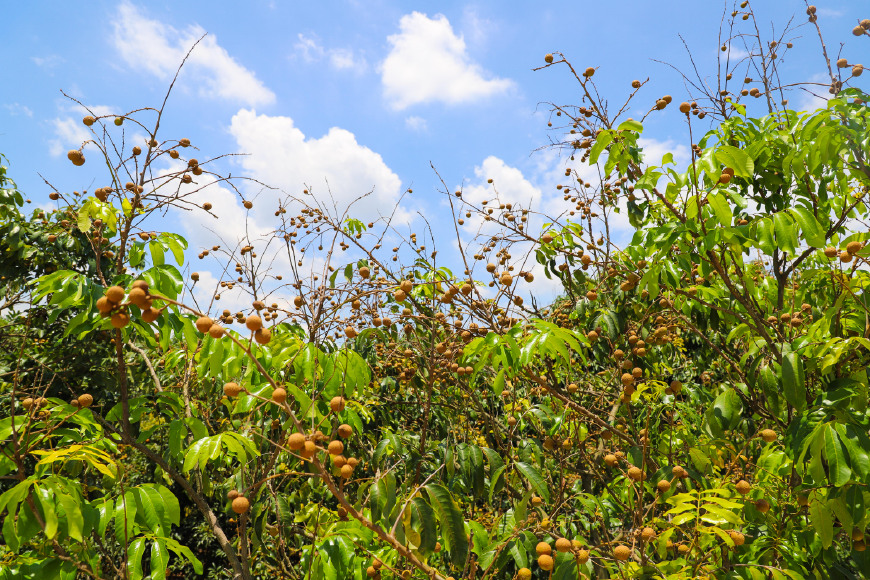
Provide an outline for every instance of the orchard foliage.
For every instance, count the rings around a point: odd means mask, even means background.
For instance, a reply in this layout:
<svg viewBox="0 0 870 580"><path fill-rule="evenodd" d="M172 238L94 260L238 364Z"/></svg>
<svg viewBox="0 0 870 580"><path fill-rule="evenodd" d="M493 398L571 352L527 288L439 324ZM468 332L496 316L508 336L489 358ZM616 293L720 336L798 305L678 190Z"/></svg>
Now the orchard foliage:
<svg viewBox="0 0 870 580"><path fill-rule="evenodd" d="M364 224L351 208L336 214L309 191L284 199L276 210L275 237L201 249L198 258L219 257L224 275L205 305L194 299L200 276L185 263L188 244L178 233L152 231L155 212L171 208L212 211L194 195L220 182L253 206L236 184L187 152L191 142L157 135L163 108L83 120L93 137L68 155L76 166L99 161L108 171L94 192L51 193L59 208L23 214L24 197L0 167L0 285L2 289L0 458L1 578L529 578L790 579L870 577L863 536L870 520L870 417L867 410L870 350L866 221L870 188L870 96L852 85L864 68L841 59L825 107L805 113L774 105L778 77L765 72L755 88L720 89L679 105L692 136L706 115L714 119L681 166L673 154L650 160L640 144L644 120L610 117L594 85L595 68L579 73L558 53L545 57L546 67L567 66L580 85L583 103L552 108L560 147L571 157L560 192L573 209L556 218L499 198L472 201L461 191L443 191L455 219L462 264L448 269L415 233L403 238L388 218ZM532 261L564 291L547 309L537 307ZM626 248L615 247L608 228L616 212L626 213L636 232ZM250 294L250 308L236 313L219 308L220 294L236 287ZM783 38L765 43L759 35L751 59L768 72ZM145 142L131 146L123 137L129 123L147 134ZM750 96L767 102L767 114L751 115ZM282 256L282 270L270 270L265 254ZM655 100L649 115L672 105L668 96ZM755 19L744 1L733 19ZM636 80L626 106L644 85Z"/></svg>

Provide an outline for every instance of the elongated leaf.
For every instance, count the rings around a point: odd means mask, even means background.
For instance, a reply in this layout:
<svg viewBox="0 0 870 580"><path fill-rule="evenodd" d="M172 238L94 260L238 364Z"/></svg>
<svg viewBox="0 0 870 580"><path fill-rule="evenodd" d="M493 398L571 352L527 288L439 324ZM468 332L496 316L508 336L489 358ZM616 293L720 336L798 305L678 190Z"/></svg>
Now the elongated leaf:
<svg viewBox="0 0 870 580"><path fill-rule="evenodd" d="M847 461L845 448L833 426L829 424L825 426L824 435L824 454L828 467L828 476L831 482L836 486L841 486L848 482L852 473Z"/></svg>
<svg viewBox="0 0 870 580"><path fill-rule="evenodd" d="M754 163L751 157L744 151L736 147L728 145L721 145L715 152L715 157L718 162L725 166L734 170L735 176L739 177L748 178L752 176L754 172Z"/></svg>
<svg viewBox="0 0 870 580"><path fill-rule="evenodd" d="M805 239L810 246L821 247L825 245L826 241L823 227L812 213L808 209L798 206L788 210L789 212L799 225Z"/></svg>
<svg viewBox="0 0 870 580"><path fill-rule="evenodd" d="M440 484L427 484L426 489L432 506L438 517L445 546L450 554L452 562L457 566L464 566L467 557L468 543L465 534L464 519L461 511L448 490Z"/></svg>
<svg viewBox="0 0 870 580"><path fill-rule="evenodd" d="M785 397L788 402L800 412L806 407L806 391L804 370L803 363L799 355L795 352L791 352L782 356L783 358L780 377Z"/></svg>
<svg viewBox="0 0 870 580"><path fill-rule="evenodd" d="M548 485L536 467L524 462L518 462L514 464L517 470L527 479L534 490L548 503L550 498Z"/></svg>

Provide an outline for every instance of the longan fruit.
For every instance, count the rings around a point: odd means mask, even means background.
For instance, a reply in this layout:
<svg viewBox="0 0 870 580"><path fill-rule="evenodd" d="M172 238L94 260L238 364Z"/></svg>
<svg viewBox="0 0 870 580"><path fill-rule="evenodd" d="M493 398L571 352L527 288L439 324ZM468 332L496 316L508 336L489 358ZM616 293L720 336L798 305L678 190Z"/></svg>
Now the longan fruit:
<svg viewBox="0 0 870 580"><path fill-rule="evenodd" d="M34 404L34 399L30 397L26 397L26 398L22 400L21 404L22 406L25 410L29 410Z"/></svg>
<svg viewBox="0 0 870 580"><path fill-rule="evenodd" d="M740 480L735 486L736 490L742 495L748 494L751 489L751 485L746 480Z"/></svg>
<svg viewBox="0 0 870 580"><path fill-rule="evenodd" d="M541 542L537 543L536 548L536 553L539 555L546 554L548 555L552 553L552 547L546 542Z"/></svg>
<svg viewBox="0 0 870 580"><path fill-rule="evenodd" d="M533 507L539 507L543 504L543 499L537 496L532 496L531 501Z"/></svg>
<svg viewBox="0 0 870 580"><path fill-rule="evenodd" d="M552 54L546 54L544 58L545 62L549 64L553 62L554 58Z"/></svg>
<svg viewBox="0 0 870 580"><path fill-rule="evenodd" d="M623 545L619 545L614 549L613 554L615 559L619 561L625 561L629 559L631 555L631 551L628 547Z"/></svg>
<svg viewBox="0 0 870 580"><path fill-rule="evenodd" d="M195 325L198 331L202 333L208 332L214 323L214 322L211 318L206 316L202 316L196 320Z"/></svg>
<svg viewBox="0 0 870 580"><path fill-rule="evenodd" d="M657 488L659 492L663 494L669 491L671 486L670 482L667 480L660 480L657 484Z"/></svg>
<svg viewBox="0 0 870 580"><path fill-rule="evenodd" d="M145 290L140 287L135 287L130 290L128 297L130 302L138 307L143 310L150 307L150 301L147 294Z"/></svg>
<svg viewBox="0 0 870 580"><path fill-rule="evenodd" d="M344 398L340 396L337 396L332 398L329 404L330 408L333 412L340 412L344 410L346 402Z"/></svg>
<svg viewBox="0 0 870 580"><path fill-rule="evenodd" d="M236 489L231 489L227 494L227 498L230 502L234 500L241 495L240 494Z"/></svg>
<svg viewBox="0 0 870 580"><path fill-rule="evenodd" d="M532 576L532 571L528 568L520 568L517 574L517 580L531 580Z"/></svg>
<svg viewBox="0 0 870 580"><path fill-rule="evenodd" d="M226 382L223 387L223 391L226 396L232 398L238 396L242 389L241 386L234 382Z"/></svg>
<svg viewBox="0 0 870 580"><path fill-rule="evenodd" d="M848 263L852 261L852 254L846 251L842 251L839 255L840 261L843 263Z"/></svg>
<svg viewBox="0 0 870 580"><path fill-rule="evenodd" d="M551 555L545 554L541 554L537 560L538 566L545 571L549 571L553 569L554 565L554 560Z"/></svg>
<svg viewBox="0 0 870 580"><path fill-rule="evenodd" d="M123 117L116 117L113 122L117 126L121 126L123 123Z"/></svg>
<svg viewBox="0 0 870 580"><path fill-rule="evenodd" d="M368 279L370 276L370 270L368 267L364 266L358 269L360 277L364 279Z"/></svg>
<svg viewBox="0 0 870 580"><path fill-rule="evenodd" d="M731 529L728 533L730 537L736 546L742 546L745 542L745 536L739 532Z"/></svg>
<svg viewBox="0 0 870 580"><path fill-rule="evenodd" d="M584 549L579 549L576 554L576 559L579 564L585 564L589 559L590 555L588 551Z"/></svg>
<svg viewBox="0 0 870 580"><path fill-rule="evenodd" d="M288 438L287 444L288 448L294 451L300 450L304 445L306 440L304 435L297 432L293 432Z"/></svg>
<svg viewBox="0 0 870 580"><path fill-rule="evenodd" d="M94 400L92 395L88 394L81 394L77 399L78 404L80 408L87 408L92 405Z"/></svg>
<svg viewBox="0 0 870 580"><path fill-rule="evenodd" d="M272 400L278 404L282 404L286 401L287 397L287 391L283 388L279 387L274 389L271 396Z"/></svg>
<svg viewBox="0 0 870 580"><path fill-rule="evenodd" d="M558 538L555 543L556 550L563 553L572 550L572 545L571 541L565 538Z"/></svg>
<svg viewBox="0 0 870 580"><path fill-rule="evenodd" d="M631 84L632 88L637 89L641 87L641 82L638 80L634 80Z"/></svg>
<svg viewBox="0 0 870 580"><path fill-rule="evenodd" d="M312 458L316 454L317 448L314 442L309 440L305 440L303 445L300 454L303 458L308 459Z"/></svg>
<svg viewBox="0 0 870 580"><path fill-rule="evenodd" d="M96 307L102 316L107 316L114 306L107 297L103 296L98 299L96 303Z"/></svg>
<svg viewBox="0 0 870 580"><path fill-rule="evenodd" d="M328 450L329 454L336 456L342 454L344 450L344 444L339 440L332 440L328 446Z"/></svg>
<svg viewBox="0 0 870 580"><path fill-rule="evenodd" d="M610 467L614 467L618 462L618 458L614 455L612 454L609 454L605 455L604 460L605 464Z"/></svg>
<svg viewBox="0 0 870 580"><path fill-rule="evenodd" d="M87 126L91 126L95 123L95 119L92 115L88 115L83 118L83 124Z"/></svg>
<svg viewBox="0 0 870 580"><path fill-rule="evenodd" d="M338 469L341 469L347 462L347 458L342 455L333 455L332 460L333 466Z"/></svg>
<svg viewBox="0 0 870 580"><path fill-rule="evenodd" d="M349 479L353 474L354 469L349 463L340 468L340 473L341 477L345 479Z"/></svg>
<svg viewBox="0 0 870 580"><path fill-rule="evenodd" d="M754 504L757 510L762 513L767 513L771 508L770 504L767 500L763 499L759 499Z"/></svg>
<svg viewBox="0 0 870 580"><path fill-rule="evenodd" d="M864 538L864 532L862 529L855 527L857 528L853 528L851 535L851 539L854 541L862 541Z"/></svg>
<svg viewBox="0 0 870 580"><path fill-rule="evenodd" d="M235 513L240 515L245 513L249 510L250 506L249 500L245 497L240 495L232 501L232 508Z"/></svg>
<svg viewBox="0 0 870 580"><path fill-rule="evenodd" d="M339 436L344 439L350 438L353 434L353 428L347 424L343 424L339 426L337 431Z"/></svg>
<svg viewBox="0 0 870 580"><path fill-rule="evenodd" d="M190 140L187 138L183 138L179 140L179 145L186 148L190 146Z"/></svg>
<svg viewBox="0 0 870 580"><path fill-rule="evenodd" d="M866 547L864 540L858 540L853 542L853 550L858 552L862 552L865 551Z"/></svg>
<svg viewBox="0 0 870 580"><path fill-rule="evenodd" d="M255 314L251 314L246 318L245 323L246 327L250 330L255 332L262 328L263 323L261 318Z"/></svg>
<svg viewBox="0 0 870 580"><path fill-rule="evenodd" d="M648 526L642 529L641 533L641 537L643 541L647 543L656 537L656 533L654 529Z"/></svg>
<svg viewBox="0 0 870 580"><path fill-rule="evenodd" d="M112 286L106 290L106 298L110 301L116 304L120 303L124 300L125 293L123 288L119 286Z"/></svg>
<svg viewBox="0 0 870 580"><path fill-rule="evenodd" d="M215 339L221 338L224 334L224 328L220 325L215 323L210 327L208 331L210 336Z"/></svg>
<svg viewBox="0 0 870 580"><path fill-rule="evenodd" d="M202 204L202 208L206 211L210 211L212 209L213 205L209 202L205 202Z"/></svg>
<svg viewBox="0 0 870 580"><path fill-rule="evenodd" d="M833 247L828 247L824 249L824 255L829 258L832 259L836 257L837 257L838 253L837 249Z"/></svg>
<svg viewBox="0 0 870 580"><path fill-rule="evenodd" d="M852 241L847 244L846 249L848 253L853 255L858 253L863 247L862 243L858 241Z"/></svg>
<svg viewBox="0 0 870 580"><path fill-rule="evenodd" d="M137 156L141 154L141 148L138 146L134 146L132 149L132 154L135 156Z"/></svg>
<svg viewBox="0 0 870 580"><path fill-rule="evenodd" d="M247 209L251 209L253 204L252 203L252 202L247 200L243 202L243 206Z"/></svg>
<svg viewBox="0 0 870 580"><path fill-rule="evenodd" d="M771 429L765 429L760 432L761 437L766 443L770 443L777 440L777 435L775 431Z"/></svg>
<svg viewBox="0 0 870 580"><path fill-rule="evenodd" d="M111 324L114 328L119 329L125 327L130 321L129 315L124 312L117 312L111 316L110 320Z"/></svg>
<svg viewBox="0 0 870 580"><path fill-rule="evenodd" d="M261 345L268 344L271 340L271 329L263 327L257 330L254 334L254 338L257 343Z"/></svg>
<svg viewBox="0 0 870 580"><path fill-rule="evenodd" d="M632 467L628 469L628 476L631 480L636 481L642 481L644 478L644 474L642 470L636 466L632 466Z"/></svg>

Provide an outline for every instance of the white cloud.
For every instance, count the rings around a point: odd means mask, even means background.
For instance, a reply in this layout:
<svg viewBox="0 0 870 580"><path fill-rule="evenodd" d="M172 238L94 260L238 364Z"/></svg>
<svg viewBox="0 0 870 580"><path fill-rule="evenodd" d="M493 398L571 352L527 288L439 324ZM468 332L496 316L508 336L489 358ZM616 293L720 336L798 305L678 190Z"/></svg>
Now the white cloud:
<svg viewBox="0 0 870 580"><path fill-rule="evenodd" d="M407 128L416 131L424 132L428 129L428 125L426 119L418 116L410 116L405 119L405 124Z"/></svg>
<svg viewBox="0 0 870 580"><path fill-rule="evenodd" d="M25 105L16 102L9 104L4 104L3 107L8 111L11 116L23 115L27 117L33 117L33 112L30 108Z"/></svg>
<svg viewBox="0 0 870 580"><path fill-rule="evenodd" d="M381 66L384 95L394 109L401 110L416 104L437 101L453 104L471 102L509 89L514 85L510 79L489 78L479 65L473 62L467 53L465 39L455 34L448 19L440 14L432 18L416 11L402 17L400 21L400 33L387 37L392 49Z"/></svg>
<svg viewBox="0 0 870 580"><path fill-rule="evenodd" d="M50 55L43 57L39 57L35 56L30 58L38 67L43 68L49 69L59 65L65 60L58 55Z"/></svg>
<svg viewBox="0 0 870 580"><path fill-rule="evenodd" d="M78 148L86 141L92 137L91 133L87 129L81 122L69 117L64 118L57 118L50 122L54 127L55 138L49 141L49 151L52 156L58 156L70 149Z"/></svg>
<svg viewBox="0 0 870 580"><path fill-rule="evenodd" d="M354 206L353 215L361 219L371 220L390 213L400 196L401 184L399 177L386 165L381 155L358 143L354 134L346 130L334 127L320 138L306 137L295 125L291 117L258 115L253 111L242 109L233 117L230 129L238 144L240 152L248 154L240 160L247 174L271 186L278 187L288 194L300 196L305 186L310 186L311 192L319 201L332 208L333 201L340 211L362 195L372 191L371 195ZM271 212L276 208L278 194L266 191L261 195L271 200ZM409 215L402 213L401 220L407 221Z"/></svg>
<svg viewBox="0 0 870 580"><path fill-rule="evenodd" d="M300 33L297 41L294 45L295 54L299 56L307 63L315 63L327 58L330 65L337 70L352 70L359 73L367 71L368 64L365 57L348 48L338 48L328 49L324 48L316 36L307 36Z"/></svg>
<svg viewBox="0 0 870 580"><path fill-rule="evenodd" d="M813 111L827 106L827 102L832 96L828 91L830 80L831 79L822 73L814 74L810 79L810 83L818 83L820 86L811 85L809 89L802 89L801 95L792 106L796 111Z"/></svg>
<svg viewBox="0 0 870 580"><path fill-rule="evenodd" d="M204 35L206 31L197 25L191 25L184 32L160 21L148 18L136 7L127 1L119 6L114 22L113 43L124 61L132 68L146 71L160 79L167 81L172 78L186 53L196 40ZM214 35L204 37L192 53L185 67L191 69L184 72L193 76L202 96L229 100L251 106L275 102L275 95L252 72L241 65L220 46Z"/></svg>
<svg viewBox="0 0 870 580"><path fill-rule="evenodd" d="M92 138L93 134L82 122L83 116L89 114L99 116L109 116L113 114L114 109L108 106L101 105L89 106L87 110L74 102L67 110L66 114L50 121L54 131L54 138L49 141L49 151L51 155L58 156L73 148L78 148L86 141ZM141 143L145 137L137 132L128 136L129 143L134 141Z"/></svg>

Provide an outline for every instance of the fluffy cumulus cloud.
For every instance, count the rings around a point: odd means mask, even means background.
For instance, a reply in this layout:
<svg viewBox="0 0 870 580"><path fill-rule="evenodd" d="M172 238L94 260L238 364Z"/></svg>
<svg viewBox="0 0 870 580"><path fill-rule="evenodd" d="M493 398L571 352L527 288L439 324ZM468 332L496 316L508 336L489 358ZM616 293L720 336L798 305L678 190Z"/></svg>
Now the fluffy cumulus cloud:
<svg viewBox="0 0 870 580"><path fill-rule="evenodd" d="M456 34L447 18L441 14L431 18L417 11L400 18L400 33L387 37L392 49L381 66L381 73L384 95L393 108L401 110L416 104L437 101L452 104L471 102L508 90L513 84L511 80L492 77L469 57L464 39Z"/></svg>
<svg viewBox="0 0 870 580"><path fill-rule="evenodd" d="M240 160L247 174L288 194L299 196L306 187L322 202L341 211L361 196L371 192L369 196L354 205L353 216L368 220L390 214L399 199L401 187L400 179L386 164L381 155L359 143L353 133L340 128L333 128L319 138L306 137L290 117L259 115L253 111L242 109L233 117L230 129L238 144L239 151L248 154ZM403 214L402 219L407 219L407 214Z"/></svg>
<svg viewBox="0 0 870 580"><path fill-rule="evenodd" d="M52 156L59 156L66 153L70 149L81 147L84 142L91 139L95 136L82 122L82 116L89 114L99 116L112 115L112 107L101 105L92 106L87 110L76 103L63 110L62 115L50 121L53 133L53 138L49 140L49 151ZM134 138L138 142L145 138L138 139L138 132Z"/></svg>
<svg viewBox="0 0 870 580"><path fill-rule="evenodd" d="M124 1L118 8L114 21L113 44L126 64L135 70L143 70L165 81L172 78L190 47L205 34L205 30L194 24L182 31L158 20L147 18L135 5ZM220 46L216 37L209 35L201 40L185 66L190 69L187 73L195 78L201 96L223 99L244 104L249 106L273 103L276 96L252 72L241 65Z"/></svg>
<svg viewBox="0 0 870 580"><path fill-rule="evenodd" d="M367 70L368 65L364 56L348 48L324 48L317 36L299 33L297 41L294 45L294 57L301 58L304 62L311 63L319 62L326 59L332 68L339 70L347 70L362 73Z"/></svg>

